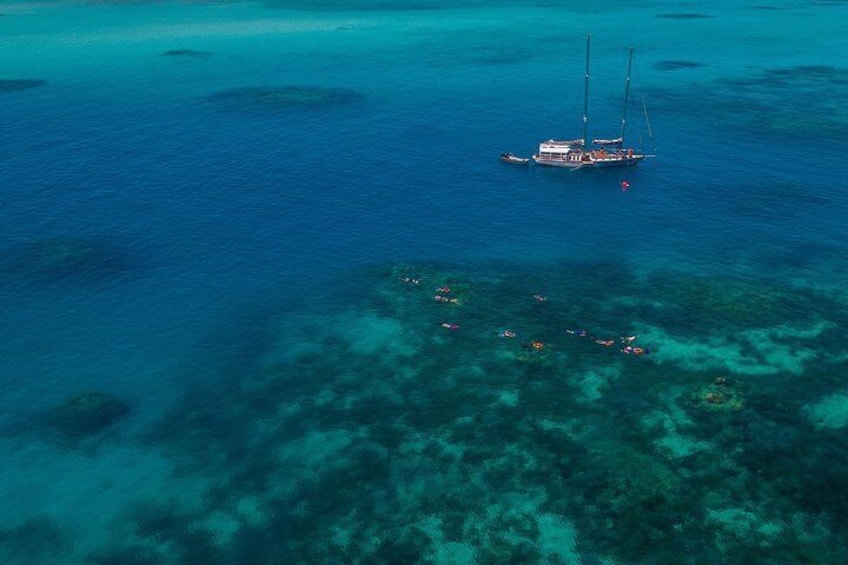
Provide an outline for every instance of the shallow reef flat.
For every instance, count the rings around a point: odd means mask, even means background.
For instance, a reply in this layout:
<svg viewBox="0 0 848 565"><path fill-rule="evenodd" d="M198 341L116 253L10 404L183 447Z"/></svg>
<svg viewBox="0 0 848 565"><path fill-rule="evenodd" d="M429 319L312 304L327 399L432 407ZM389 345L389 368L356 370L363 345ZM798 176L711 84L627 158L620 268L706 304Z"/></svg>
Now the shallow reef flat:
<svg viewBox="0 0 848 565"><path fill-rule="evenodd" d="M845 394L836 394L847 359L833 344L846 321L844 304L825 294L761 282L666 272L640 276L618 263L524 266L506 265L464 266L409 264L378 265L346 277L352 286L346 308L321 315L285 313L261 324L268 329L223 382L194 390L145 439L179 461L186 477L209 476L200 499L184 508L151 500L132 509L126 544L93 556L106 562L135 548L151 559L233 559L247 555L257 561L313 562L496 563L676 562L684 555L696 562L801 562L813 556L834 563L846 558L840 502L825 492L848 487Z"/></svg>
<svg viewBox="0 0 848 565"><path fill-rule="evenodd" d="M711 81L689 82L685 85L677 84L671 87L652 90L650 97L655 108L674 108L678 112L695 112L701 115L708 114L718 120L729 131L743 130L760 134L787 135L833 138L834 141L843 140L848 122L848 111L835 101L848 94L848 68L829 65L799 65L797 66L765 68L758 72L746 72L740 76L719 77ZM673 62L661 62L654 67L663 70L675 70Z"/></svg>

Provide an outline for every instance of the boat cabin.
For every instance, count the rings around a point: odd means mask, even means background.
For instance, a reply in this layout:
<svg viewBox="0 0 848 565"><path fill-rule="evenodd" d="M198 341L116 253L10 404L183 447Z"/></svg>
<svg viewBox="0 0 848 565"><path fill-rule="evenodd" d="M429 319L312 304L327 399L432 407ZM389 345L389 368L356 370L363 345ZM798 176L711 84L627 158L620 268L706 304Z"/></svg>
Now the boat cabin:
<svg viewBox="0 0 848 565"><path fill-rule="evenodd" d="M582 150L583 144L582 140L570 140L564 141L548 140L540 143L536 161L571 161L580 162L584 153Z"/></svg>

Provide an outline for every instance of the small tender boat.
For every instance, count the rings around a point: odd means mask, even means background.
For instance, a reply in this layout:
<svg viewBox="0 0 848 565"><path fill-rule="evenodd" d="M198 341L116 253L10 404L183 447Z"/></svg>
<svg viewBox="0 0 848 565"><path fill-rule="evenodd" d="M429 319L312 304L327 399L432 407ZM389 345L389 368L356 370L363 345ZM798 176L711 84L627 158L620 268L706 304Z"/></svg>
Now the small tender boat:
<svg viewBox="0 0 848 565"><path fill-rule="evenodd" d="M516 164L525 164L529 163L530 159L528 158L521 158L516 156L509 152L505 152L500 155L500 161L505 163Z"/></svg>

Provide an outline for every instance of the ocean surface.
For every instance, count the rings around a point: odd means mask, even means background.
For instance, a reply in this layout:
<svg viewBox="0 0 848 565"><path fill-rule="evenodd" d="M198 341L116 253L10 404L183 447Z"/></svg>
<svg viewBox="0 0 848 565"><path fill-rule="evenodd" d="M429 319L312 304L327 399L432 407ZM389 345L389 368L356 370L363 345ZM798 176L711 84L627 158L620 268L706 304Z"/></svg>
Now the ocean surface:
<svg viewBox="0 0 848 565"><path fill-rule="evenodd" d="M848 563L848 348L846 143L848 139L848 3L842 1L608 2L437 0L291 0L193 2L4 0L0 5L0 419L0 563L566 564ZM541 140L581 137L586 33L592 36L589 128L592 138L619 135L628 47L635 47L626 140L654 155L635 168L573 171L498 162L504 150L528 158Z"/></svg>

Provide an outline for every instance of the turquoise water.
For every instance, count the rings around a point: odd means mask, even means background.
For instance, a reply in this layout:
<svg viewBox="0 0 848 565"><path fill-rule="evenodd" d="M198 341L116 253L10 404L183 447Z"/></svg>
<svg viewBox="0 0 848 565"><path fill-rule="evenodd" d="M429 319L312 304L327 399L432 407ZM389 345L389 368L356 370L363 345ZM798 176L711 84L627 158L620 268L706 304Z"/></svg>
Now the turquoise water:
<svg viewBox="0 0 848 565"><path fill-rule="evenodd" d="M839 563L847 559L843 495L848 479L846 355L845 226L848 192L839 149L848 138L845 2L608 3L358 2L304 2L216 3L5 2L0 7L0 151L3 205L0 209L0 451L2 455L0 557L4 563ZM585 33L592 39L591 136L610 137L618 131L627 47L637 48L628 134L658 154L635 169L575 172L499 164L503 150L529 157L539 140L580 136ZM649 111L653 142L640 118L642 98ZM649 355L625 354L628 338Z"/></svg>

